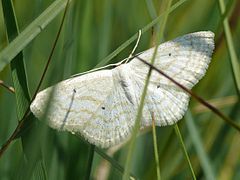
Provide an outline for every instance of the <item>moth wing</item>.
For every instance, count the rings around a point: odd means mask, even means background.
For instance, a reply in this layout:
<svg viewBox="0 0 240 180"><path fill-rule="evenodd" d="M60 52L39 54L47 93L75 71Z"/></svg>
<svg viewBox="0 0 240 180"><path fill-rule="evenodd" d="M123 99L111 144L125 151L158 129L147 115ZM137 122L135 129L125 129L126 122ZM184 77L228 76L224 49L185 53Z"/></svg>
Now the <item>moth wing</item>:
<svg viewBox="0 0 240 180"><path fill-rule="evenodd" d="M53 96L50 103L50 108L47 114L47 120L49 125L53 128L59 130L69 131L73 133L77 133L83 135L89 142L101 147L106 148L114 145L127 139L130 134L131 129L134 123L135 109L124 93L119 83L113 77L111 70L103 70L80 76L78 76L61 82L38 93L35 99L31 105L31 110L36 117L40 118L44 113L52 90L53 92Z"/></svg>
<svg viewBox="0 0 240 180"><path fill-rule="evenodd" d="M214 48L214 34L209 31L203 31L185 35L170 41L164 43L158 46L157 54L155 59L154 66L162 70L162 71L181 84L190 89L203 77L210 62L212 53ZM145 103L143 115L142 127L151 125L152 121L152 116L153 114L157 125L162 126L173 124L183 117L188 105L189 99L189 95L168 79L160 75L155 71L153 71L150 79L150 83ZM136 58L129 63L129 66L132 70L134 74L135 80L140 92L142 91L147 74L150 68ZM153 55L154 48L152 48L140 54L139 57L149 62L150 62Z"/></svg>

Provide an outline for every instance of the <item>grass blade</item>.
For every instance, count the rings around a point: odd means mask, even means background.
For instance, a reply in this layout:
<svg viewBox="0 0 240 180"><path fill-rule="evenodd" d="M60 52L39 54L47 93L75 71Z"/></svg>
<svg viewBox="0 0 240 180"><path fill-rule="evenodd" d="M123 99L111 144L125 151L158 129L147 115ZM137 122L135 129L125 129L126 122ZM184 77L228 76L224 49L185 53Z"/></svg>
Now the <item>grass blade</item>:
<svg viewBox="0 0 240 180"><path fill-rule="evenodd" d="M30 43L39 33L43 31L43 30L60 12L65 8L68 1L69 0L56 0L38 17L24 30L4 49L0 52L0 71L2 71L5 66L9 63L10 63L12 59Z"/></svg>
<svg viewBox="0 0 240 180"><path fill-rule="evenodd" d="M160 170L159 158L158 154L157 139L156 132L155 121L153 113L152 115L152 132L153 136L154 150L155 159L156 163L157 179L159 180L161 179Z"/></svg>
<svg viewBox="0 0 240 180"><path fill-rule="evenodd" d="M91 171L94 157L94 152L95 146L94 145L90 145L89 153L88 162L86 175L86 179L90 179L91 175Z"/></svg>
<svg viewBox="0 0 240 180"><path fill-rule="evenodd" d="M37 180L45 180L49 179L47 177L46 166L44 162L44 160L39 160L36 164L36 165L33 171L32 179Z"/></svg>
<svg viewBox="0 0 240 180"><path fill-rule="evenodd" d="M30 99L28 88L27 80L23 58L23 54L24 53L20 52L18 54L13 60L10 65L11 66L12 76L15 91L17 108L18 120L20 120L23 116L26 110L29 105ZM4 0L2 3L5 22L8 36L8 39L10 42L17 36L18 32L17 22L16 21L13 8L11 1Z"/></svg>
<svg viewBox="0 0 240 180"><path fill-rule="evenodd" d="M30 104L34 99L37 93L38 92L41 85L45 76L50 63L56 46L58 40L60 35L61 30L63 26L64 21L66 14L68 6L68 4L70 0L68 0L66 5L63 17L61 22L60 27L55 40L53 46L52 50L50 54L47 62L42 75L40 81L38 85L31 101L29 99L29 102L27 106L25 111L23 111L23 115L22 116L19 120L20 120L19 123L10 137L1 147L0 150L0 158L10 144L15 138L19 136L19 133L21 133L21 129L24 128L25 124L29 118L30 118L32 113L30 111ZM30 146L27 146L27 141L29 140L26 140L26 142L25 146L28 147ZM25 139L31 138L30 136L24 136L28 138ZM33 131L30 133L34 134L35 132ZM31 154L30 152L29 154Z"/></svg>
<svg viewBox="0 0 240 180"><path fill-rule="evenodd" d="M212 180L216 179L215 174L215 173L212 168L211 164L207 155L204 150L202 142L199 134L193 119L192 115L190 111L188 111L185 116L186 122L187 127L190 135L190 137L195 148L199 159L204 172L206 176L206 179L211 180Z"/></svg>
<svg viewBox="0 0 240 180"><path fill-rule="evenodd" d="M227 17L223 17L222 21L223 25L224 32L226 37L227 46L230 57L231 67L235 84L237 92L239 98L240 100L240 65L238 61L237 55L235 50L234 47L232 36L229 24L228 19ZM218 0L220 11L222 15L225 15L226 8L223 0Z"/></svg>
<svg viewBox="0 0 240 180"><path fill-rule="evenodd" d="M115 160L111 157L109 156L100 149L97 147L95 147L95 152L96 152L106 160L115 168L119 171L119 172L124 173L124 168ZM131 178L137 179L136 176L133 175L133 174L129 174L131 175Z"/></svg>
<svg viewBox="0 0 240 180"><path fill-rule="evenodd" d="M131 164L131 159L133 154L133 150L135 145L137 134L139 130L141 121L143 108L144 106L145 98L147 94L147 89L149 84L152 71L152 68L150 68L150 69L145 80L144 87L141 97L140 104L138 108L137 115L136 114L135 124L133 128L131 137L129 149L125 166L125 171L123 177L124 180L130 179L129 178L129 176ZM167 20L167 18L170 11L171 1L165 1L167 9L166 12L169 12L165 14L164 13L163 19L161 23L162 26L161 26L159 34L157 38L157 44L162 39L164 30ZM154 64L155 59L158 47L159 46L156 46L151 60L151 64Z"/></svg>
<svg viewBox="0 0 240 180"><path fill-rule="evenodd" d="M117 55L124 49L137 39L138 35L138 33L136 33L121 45L114 51L105 58L98 63L95 68L97 68L105 65L113 58ZM180 0L172 6L167 10L165 11L160 15L148 24L143 28L141 30L142 34L148 31L149 30L161 20L163 16L167 15L165 14L170 14L172 12L177 8L183 4L183 3L187 1L188 0Z"/></svg>
<svg viewBox="0 0 240 180"><path fill-rule="evenodd" d="M174 126L175 132L178 138L180 143L181 143L181 147L183 151L184 154L189 166L192 176L193 179L196 180L196 177L192 166L190 160L185 146L184 143L183 139L177 124Z"/></svg>
<svg viewBox="0 0 240 180"><path fill-rule="evenodd" d="M17 112L17 116L19 122L23 117L30 104L30 97L28 87L27 79L25 69L24 61L22 52L19 52L17 55L10 64L12 76L13 83L14 85L16 102ZM18 29L17 22L15 17L14 10L11 1L5 0L3 1L2 1L4 17L8 36L8 40L11 42L18 34ZM23 137L21 138L22 142L23 150L27 158L29 154L27 152L26 148L27 138Z"/></svg>

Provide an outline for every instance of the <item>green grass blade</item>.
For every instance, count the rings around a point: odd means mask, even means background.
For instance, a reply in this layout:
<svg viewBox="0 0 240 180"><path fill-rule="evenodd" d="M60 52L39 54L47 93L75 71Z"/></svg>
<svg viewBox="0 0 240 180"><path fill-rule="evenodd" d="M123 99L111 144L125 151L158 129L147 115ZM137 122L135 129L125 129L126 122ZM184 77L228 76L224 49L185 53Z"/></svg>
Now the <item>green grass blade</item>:
<svg viewBox="0 0 240 180"><path fill-rule="evenodd" d="M97 68L106 65L110 60L116 56L124 49L128 46L138 38L138 33L136 33L121 45L114 51L111 53L105 58L98 63L95 68ZM171 8L165 11L160 15L148 24L143 28L141 29L142 33L143 34L149 30L155 25L159 22L164 15L169 14L172 12L177 8L183 4L183 3L187 1L188 0L180 0L172 6L171 7Z"/></svg>
<svg viewBox="0 0 240 180"><path fill-rule="evenodd" d="M218 163L216 162L221 162L224 160L226 151L228 151L228 148L225 147L225 143L222 142L227 142L230 134L232 133L232 129L230 126L224 125L223 125L218 131L216 135L214 136L216 137L212 143L211 149L210 149L208 154L212 161L212 163L214 166L214 168L218 175L220 167L222 167L222 163ZM240 116L240 111L239 106L240 108L240 104L238 101L238 103L234 105L229 113L230 114L230 118L238 120L239 123L239 119L236 118ZM221 160L216 160L216 159L220 159Z"/></svg>
<svg viewBox="0 0 240 180"><path fill-rule="evenodd" d="M189 166L192 176L193 179L196 180L196 178L192 165L190 161L190 159L187 152L186 147L185 147L183 139L177 124L175 125L174 126L175 132L178 138L181 145L181 147L183 151L184 154Z"/></svg>
<svg viewBox="0 0 240 180"><path fill-rule="evenodd" d="M95 146L94 145L90 145L89 152L88 162L86 174L86 179L90 179L91 175L92 166L94 157L94 152Z"/></svg>
<svg viewBox="0 0 240 180"><path fill-rule="evenodd" d="M0 52L0 71L2 71L5 66L10 63L12 59L30 43L39 33L43 31L44 28L56 17L66 6L67 0L56 0L38 17L24 30L4 49Z"/></svg>
<svg viewBox="0 0 240 180"><path fill-rule="evenodd" d="M149 84L152 71L152 68L150 68L150 71L149 69L144 85L145 83L144 88L141 97L140 104L138 108L137 115L135 120L135 124L133 128L130 142L129 149L127 156L125 167L125 171L123 175L123 179L126 180L129 178L130 169L131 165L131 161L135 144L136 143L136 139L140 126L141 119L142 117L142 113L144 105L145 99L147 93L147 89ZM167 20L168 14L170 13L171 5L171 1L165 1L163 2L167 4L166 7L166 12L168 12L164 14L162 18L163 18L162 23L161 21L160 31L157 38L157 44L162 39L164 30ZM151 64L154 64L155 59L157 51L158 46L156 46L151 60Z"/></svg>
<svg viewBox="0 0 240 180"><path fill-rule="evenodd" d="M11 141L15 139L15 138L21 130L22 125L23 125L27 115L29 113L30 97L28 91L27 83L26 79L26 75L24 67L23 59L23 55L19 56L18 54L11 63L11 69L13 73L13 81L16 87L15 89L17 102L17 107L18 119L22 121L18 124L18 125L15 130L10 137L2 147L1 150L1 154L4 152L11 142ZM12 33L18 34L18 29L15 21L15 17L13 9L11 3L11 1L4 1L4 8L12 10L7 16L5 13L5 17L7 26L7 31L10 27ZM28 149L33 148L29 146L29 139L30 141L35 132L31 130L27 133L29 134L22 137L23 143L23 149L29 161L31 158L31 153ZM16 35L14 36L10 36L12 40L13 39L14 39ZM22 101L24 102L25 102L24 106L22 106ZM15 28L15 32L12 32L14 28ZM40 86L41 84L41 80L39 85ZM21 105L19 109L19 104ZM50 54L50 58L51 60L51 56ZM25 98L24 100L21 99Z"/></svg>
<svg viewBox="0 0 240 180"><path fill-rule="evenodd" d="M222 13L222 17L226 17L229 16L230 12L231 13L232 6L234 5L235 0L229 0L226 5L225 11L223 15Z"/></svg>
<svg viewBox="0 0 240 180"><path fill-rule="evenodd" d="M151 70L151 68L148 73L147 77L145 81L145 85L141 96L140 104L138 108L137 115L135 119L135 124L133 128L131 138L128 152L127 157L126 163L125 166L125 170L123 175L123 179L125 180L129 179L131 163L132 155L133 157L133 152L136 141L137 134L139 130L140 126L140 122L142 117L142 113L144 105L145 97L147 93L147 88L150 80ZM153 57L152 59L154 59Z"/></svg>
<svg viewBox="0 0 240 180"><path fill-rule="evenodd" d="M149 13L152 19L155 19L157 17L157 13L154 7L153 1L151 0L145 0L148 10Z"/></svg>
<svg viewBox="0 0 240 180"><path fill-rule="evenodd" d="M31 179L34 180L45 180L49 179L47 177L46 166L44 162L44 160L39 160L36 164L36 165L33 171L33 175Z"/></svg>
<svg viewBox="0 0 240 180"><path fill-rule="evenodd" d="M18 120L20 120L23 116L25 112L29 105L30 99L27 82L27 80L23 58L23 54L24 53L20 52L18 54L13 60L10 65L11 66L12 76L15 92L16 99L17 109ZM18 30L17 23L15 19L14 11L12 7L11 1L4 0L2 3L5 22L8 36L8 40L11 42L18 34Z"/></svg>
<svg viewBox="0 0 240 180"><path fill-rule="evenodd" d="M229 24L228 19L227 17L223 17L222 21L223 25L223 27L226 39L228 51L229 52L231 65L233 75L236 88L239 99L240 97L240 65L238 61L237 55L235 50L234 47L232 36ZM223 0L218 0L220 11L222 15L225 15L226 8Z"/></svg>
<svg viewBox="0 0 240 180"><path fill-rule="evenodd" d="M159 158L158 154L157 139L156 133L155 120L153 115L152 126L153 142L154 148L154 152L156 165L157 177L158 180L161 180L160 169Z"/></svg>
<svg viewBox="0 0 240 180"><path fill-rule="evenodd" d="M30 101L30 97L28 87L27 79L25 70L25 66L22 52L19 52L17 55L10 64L12 76L13 84L14 84L16 103L17 113L17 117L19 121L22 119L25 113L29 106ZM3 1L2 1L4 17L8 36L8 40L11 42L18 34L18 29L17 22L15 17L14 10L11 1L5 0ZM28 158L28 152L27 154L26 148L27 138L22 137L24 138L20 139L22 140L22 144L24 153Z"/></svg>
<svg viewBox="0 0 240 180"><path fill-rule="evenodd" d="M110 34L112 29L111 25L111 21L113 17L112 18L113 10L113 6L111 1L105 0L103 1L104 5L104 19L103 24L101 30L101 34L102 36L100 38L99 44L98 59L102 59L106 56L107 56L109 50L110 42L110 38L109 34Z"/></svg>
<svg viewBox="0 0 240 180"><path fill-rule="evenodd" d="M199 134L195 124L194 121L194 120L190 111L188 111L185 116L186 122L187 127L190 135L190 137L195 148L199 159L205 175L207 180L212 180L216 179L215 174L212 167L208 157L205 151L204 152L203 144L202 142Z"/></svg>
<svg viewBox="0 0 240 180"><path fill-rule="evenodd" d="M159 158L158 154L157 139L156 133L155 122L154 115L152 115L153 120L152 123L152 127L153 141L154 151L156 166L157 175L157 179L159 180L161 179L160 170ZM168 17L169 14L167 14L161 19L163 19L160 23L159 25L158 23L158 27L156 31L157 32L159 32L160 41L162 39L164 31ZM146 1L148 8L149 13L153 20L156 16L157 18L157 13L153 5L153 2L150 0L151 1ZM169 10L171 6L172 2L172 0L171 0L165 5L168 7L165 7L161 6L161 9L165 9Z"/></svg>
<svg viewBox="0 0 240 180"><path fill-rule="evenodd" d="M106 160L115 168L119 171L119 172L124 173L124 168L113 158L109 156L100 149L101 148L95 147L95 152L101 156ZM133 175L133 174L129 174L131 175L131 178L137 179L136 176Z"/></svg>

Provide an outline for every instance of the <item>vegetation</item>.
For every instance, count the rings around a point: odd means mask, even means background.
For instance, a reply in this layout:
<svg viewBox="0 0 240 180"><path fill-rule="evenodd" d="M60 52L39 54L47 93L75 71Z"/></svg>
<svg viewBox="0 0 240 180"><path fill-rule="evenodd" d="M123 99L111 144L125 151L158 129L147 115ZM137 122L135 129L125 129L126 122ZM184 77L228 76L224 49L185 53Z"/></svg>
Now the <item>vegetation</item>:
<svg viewBox="0 0 240 180"><path fill-rule="evenodd" d="M100 1L54 0L34 0L14 1L2 0L0 4L0 141L1 148L0 159L0 179L119 179L131 177L137 179L240 179L240 105L239 101L240 93L240 67L238 57L240 52L239 48L240 28L239 14L240 2L235 0L223 1L191 0L167 1L148 0L142 1L134 0L130 1L104 0ZM129 56L136 42L140 28L142 33L136 52L140 52L149 48L157 41L166 41L187 33L205 30L209 30L215 32L215 49L211 63L206 75L193 90L194 94L201 97L230 119L230 123L200 102L192 98L188 111L183 119L177 125L165 127L151 127L138 133L137 125L133 138L129 143L108 149L101 149L88 143L78 135L74 135L67 132L59 132L50 128L43 122L38 121L29 111L29 105L32 98L38 90L39 82L43 80L39 89L43 89L75 74L111 63L117 62ZM45 76L42 75L46 66L48 68Z"/></svg>

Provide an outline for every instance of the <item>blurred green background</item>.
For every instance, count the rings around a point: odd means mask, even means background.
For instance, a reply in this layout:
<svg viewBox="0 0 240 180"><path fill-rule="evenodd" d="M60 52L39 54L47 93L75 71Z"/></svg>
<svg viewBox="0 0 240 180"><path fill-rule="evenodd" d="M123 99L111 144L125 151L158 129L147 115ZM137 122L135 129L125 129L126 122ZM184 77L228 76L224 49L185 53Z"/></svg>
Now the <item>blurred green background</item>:
<svg viewBox="0 0 240 180"><path fill-rule="evenodd" d="M113 0L89 1L73 0L69 6L61 34L46 76L41 87L43 89L69 77L73 74L92 69L108 55L125 42L140 29L146 26L155 17L163 12L162 1L153 0ZM124 167L129 144L100 151L105 152L117 162L112 164L95 152L91 162L91 146L80 138L66 132L59 132L51 129L41 122L35 121L24 133L30 144L25 152L21 137L14 141L4 153L0 160L0 179L23 179L27 178L36 179L85 179L91 166L90 179L121 179L123 174L114 166L119 165ZM240 120L240 107L234 81L230 58L223 29L222 20L218 1L198 0L188 0L170 14L164 32L164 41L169 40L181 35L202 30L209 30L214 32L216 45L211 64L204 78L196 86L193 91L215 106L236 122ZM191 100L187 115L178 124L197 179L240 179L240 136L238 131L231 127L209 110L205 108L197 101ZM23 51L29 89L32 96L35 91L50 53L63 16L63 9L38 36L31 41ZM160 170L162 179L191 179L192 175L173 127L157 127L157 142L159 153ZM131 174L140 179L157 179L154 155L152 132L151 128L141 133L138 137L131 164ZM0 146L8 139L18 124L15 95L1 87L0 92ZM12 0L20 33L50 5L55 1L49 0ZM240 1L232 0L226 2L230 27L237 56L240 52L240 26L239 15ZM8 45L2 6L0 2L0 52ZM140 52L149 48L153 45L152 31L151 29L142 35L139 45L136 51ZM6 67L0 73L0 79L9 86L13 86L10 67ZM135 43L133 43L110 61L117 62L128 56ZM26 151L30 151L30 160L23 155Z"/></svg>

